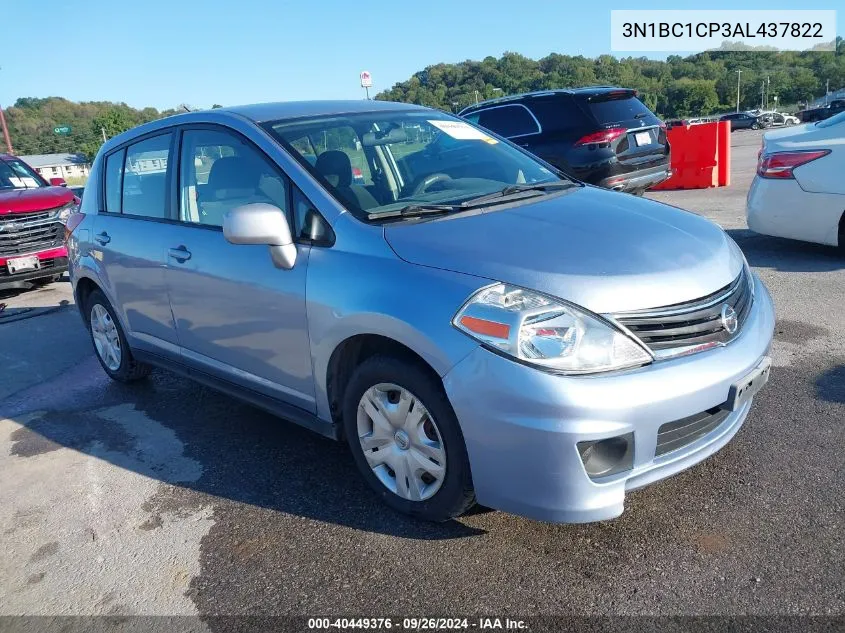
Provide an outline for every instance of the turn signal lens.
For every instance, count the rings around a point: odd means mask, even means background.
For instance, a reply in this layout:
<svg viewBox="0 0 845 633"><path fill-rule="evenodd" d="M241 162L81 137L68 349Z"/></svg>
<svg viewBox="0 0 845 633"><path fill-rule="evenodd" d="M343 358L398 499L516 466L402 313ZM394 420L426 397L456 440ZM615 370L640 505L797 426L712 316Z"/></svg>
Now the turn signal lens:
<svg viewBox="0 0 845 633"><path fill-rule="evenodd" d="M768 154L759 154L757 174L762 178L779 179L794 179L794 169L807 163L825 156L829 154L831 150L811 150L784 152L779 152Z"/></svg>
<svg viewBox="0 0 845 633"><path fill-rule="evenodd" d="M509 325L469 316L462 316L459 322L468 330L477 334L505 340L509 338L510 334L510 327Z"/></svg>

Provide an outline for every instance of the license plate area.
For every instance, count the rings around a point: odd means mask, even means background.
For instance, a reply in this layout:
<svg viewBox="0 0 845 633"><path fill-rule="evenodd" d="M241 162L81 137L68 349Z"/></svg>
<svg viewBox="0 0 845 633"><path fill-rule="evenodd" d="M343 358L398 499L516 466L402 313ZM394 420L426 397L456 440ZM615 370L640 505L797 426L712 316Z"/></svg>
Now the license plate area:
<svg viewBox="0 0 845 633"><path fill-rule="evenodd" d="M634 134L635 142L638 147L652 144L652 137L649 131L645 131L643 132L639 132Z"/></svg>
<svg viewBox="0 0 845 633"><path fill-rule="evenodd" d="M30 256L15 258L11 258L7 260L6 265L10 275L21 272L40 269L40 261L37 256Z"/></svg>
<svg viewBox="0 0 845 633"><path fill-rule="evenodd" d="M734 411L738 409L751 399L769 380L771 365L771 358L766 357L748 374L731 386L729 392L728 399L725 406L729 410Z"/></svg>

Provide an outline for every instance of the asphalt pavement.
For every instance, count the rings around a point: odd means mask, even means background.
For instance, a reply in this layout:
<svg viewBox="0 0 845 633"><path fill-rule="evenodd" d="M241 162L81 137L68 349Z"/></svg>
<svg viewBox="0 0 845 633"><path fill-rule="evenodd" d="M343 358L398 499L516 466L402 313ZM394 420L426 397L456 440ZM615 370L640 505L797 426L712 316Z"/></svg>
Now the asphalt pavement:
<svg viewBox="0 0 845 633"><path fill-rule="evenodd" d="M739 131L733 135L733 184L725 189L652 193L649 197L698 212L725 226L773 294L778 316L771 382L757 397L748 420L733 441L709 460L675 477L629 494L621 519L588 525L550 525L482 509L457 521L436 525L414 522L382 506L362 483L346 448L174 375L158 371L146 382L129 387L109 382L97 364L66 281L34 292L0 294L7 307L0 319L0 540L0 614L198 614L415 616L459 614L516 615L561 614L736 615L845 614L845 310L845 258L834 249L753 235L745 227L744 204L762 134ZM214 631L220 621L208 620L202 626Z"/></svg>

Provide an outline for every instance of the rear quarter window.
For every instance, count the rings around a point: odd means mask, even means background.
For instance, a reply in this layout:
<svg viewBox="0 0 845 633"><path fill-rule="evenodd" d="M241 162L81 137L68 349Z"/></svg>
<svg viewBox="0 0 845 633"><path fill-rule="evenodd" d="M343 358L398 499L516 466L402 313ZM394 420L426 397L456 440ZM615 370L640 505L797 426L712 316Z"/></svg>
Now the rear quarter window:
<svg viewBox="0 0 845 633"><path fill-rule="evenodd" d="M105 211L112 213L121 213L122 187L122 180L126 150L122 149L107 156L105 162Z"/></svg>
<svg viewBox="0 0 845 633"><path fill-rule="evenodd" d="M468 120L472 121L485 128L507 138L523 136L539 133L540 129L538 123L532 114L524 105L518 104L497 106L475 112L467 116Z"/></svg>

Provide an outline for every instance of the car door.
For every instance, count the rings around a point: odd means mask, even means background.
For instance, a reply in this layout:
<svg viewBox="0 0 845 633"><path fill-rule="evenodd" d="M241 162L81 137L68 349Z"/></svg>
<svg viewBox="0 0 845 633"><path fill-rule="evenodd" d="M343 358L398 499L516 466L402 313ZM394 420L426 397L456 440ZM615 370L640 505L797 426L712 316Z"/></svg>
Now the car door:
<svg viewBox="0 0 845 633"><path fill-rule="evenodd" d="M275 267L267 245L233 245L224 238L222 227L224 214L235 207L256 203L270 203L290 217L290 183L283 173L255 146L238 133L219 126L186 127L181 130L177 204L180 229L168 245L167 286L184 362L195 370L281 400L311 412L316 411L305 303L306 273L310 248L300 243L295 264L289 271Z"/></svg>
<svg viewBox="0 0 845 633"><path fill-rule="evenodd" d="M167 246L174 240L177 227L171 222L169 198L166 194L175 161L171 160L174 134L172 130L148 136L119 148L106 156L102 206L95 220L93 231L94 257L100 264L100 277L107 295L123 321L131 348L160 355L176 361L179 357L178 339L167 296L165 272Z"/></svg>

